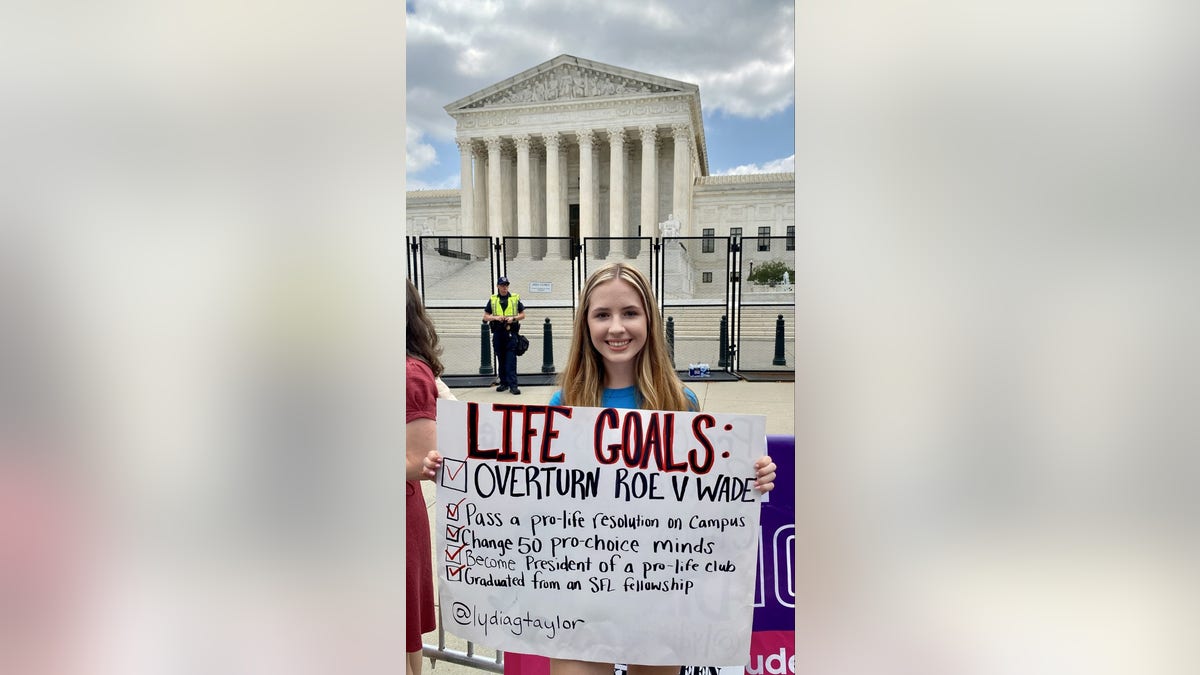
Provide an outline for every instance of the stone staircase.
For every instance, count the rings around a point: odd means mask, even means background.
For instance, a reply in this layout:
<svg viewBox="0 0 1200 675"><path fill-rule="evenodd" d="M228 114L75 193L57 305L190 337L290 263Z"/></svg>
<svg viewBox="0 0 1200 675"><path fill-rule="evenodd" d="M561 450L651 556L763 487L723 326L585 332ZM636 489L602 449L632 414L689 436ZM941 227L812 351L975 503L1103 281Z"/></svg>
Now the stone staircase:
<svg viewBox="0 0 1200 675"><path fill-rule="evenodd" d="M665 316L674 319L674 333L676 339L707 338L719 336L721 319L725 314L725 307L713 306L696 306L692 307L668 307ZM784 331L786 340L794 340L794 312L789 308L770 308L764 311L743 311L741 322L741 335L742 339L765 338L773 339L775 335L777 316L782 313L784 317Z"/></svg>
<svg viewBox="0 0 1200 675"><path fill-rule="evenodd" d="M480 289L467 288L460 280L468 269L483 267L481 277L486 278L489 268L489 263L485 261L438 256L427 256L424 261L424 278L426 297L449 298L457 302L468 303L473 302L473 298L481 292L485 294L490 290L486 287Z"/></svg>
<svg viewBox="0 0 1200 675"><path fill-rule="evenodd" d="M480 331L483 304L482 300L478 309L452 311L448 310L438 310L433 313L435 325L439 335L478 336ZM530 337L531 320L526 320L522 326L522 334Z"/></svg>

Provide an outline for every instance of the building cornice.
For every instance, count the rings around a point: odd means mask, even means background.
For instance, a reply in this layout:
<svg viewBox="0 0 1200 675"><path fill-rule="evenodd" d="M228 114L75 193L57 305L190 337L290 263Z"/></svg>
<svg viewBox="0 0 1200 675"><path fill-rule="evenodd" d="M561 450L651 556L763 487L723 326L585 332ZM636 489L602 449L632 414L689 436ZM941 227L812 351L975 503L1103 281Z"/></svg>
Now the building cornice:
<svg viewBox="0 0 1200 675"><path fill-rule="evenodd" d="M444 189L440 190L420 190L406 191L406 199L427 199L431 200L436 199L459 198L461 194L461 189Z"/></svg>
<svg viewBox="0 0 1200 675"><path fill-rule="evenodd" d="M572 116L582 112L602 110L611 111L636 120L630 122L630 127L636 127L640 118L667 115L672 113L691 112L695 103L693 94L670 93L645 96L633 96L583 100L560 103L502 106L459 111L452 114L457 123L460 139L466 136L472 138L480 136L483 132L462 133L467 130L528 126L531 133L554 131L571 133L580 125L578 120L565 119L560 123L546 127L527 121L531 117L538 115L557 115ZM600 129L607 125L601 124L595 128Z"/></svg>
<svg viewBox="0 0 1200 675"><path fill-rule="evenodd" d="M696 186L715 186L766 183L785 183L794 184L795 180L794 172L786 173L770 173L727 175L707 176L697 177Z"/></svg>

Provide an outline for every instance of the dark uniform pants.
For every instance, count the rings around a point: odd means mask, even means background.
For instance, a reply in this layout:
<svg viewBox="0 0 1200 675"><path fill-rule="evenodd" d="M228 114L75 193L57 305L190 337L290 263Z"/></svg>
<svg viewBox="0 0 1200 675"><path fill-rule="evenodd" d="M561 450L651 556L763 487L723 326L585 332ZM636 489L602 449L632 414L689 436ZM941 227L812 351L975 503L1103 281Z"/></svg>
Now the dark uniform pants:
<svg viewBox="0 0 1200 675"><path fill-rule="evenodd" d="M492 334L493 348L497 359L499 370L499 382L510 387L518 387L517 376L517 357L513 349L516 334L505 331L499 331Z"/></svg>

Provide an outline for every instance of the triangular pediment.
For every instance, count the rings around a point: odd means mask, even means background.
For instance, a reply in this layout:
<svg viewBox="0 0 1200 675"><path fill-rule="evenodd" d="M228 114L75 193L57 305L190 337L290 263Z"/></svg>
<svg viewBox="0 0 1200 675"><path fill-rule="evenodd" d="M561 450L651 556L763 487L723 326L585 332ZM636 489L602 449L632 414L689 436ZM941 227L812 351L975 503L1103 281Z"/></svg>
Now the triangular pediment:
<svg viewBox="0 0 1200 675"><path fill-rule="evenodd" d="M532 105L569 102L587 99L613 98L670 93L699 93L696 85L566 55L560 56L450 104L444 108L451 113L497 106Z"/></svg>

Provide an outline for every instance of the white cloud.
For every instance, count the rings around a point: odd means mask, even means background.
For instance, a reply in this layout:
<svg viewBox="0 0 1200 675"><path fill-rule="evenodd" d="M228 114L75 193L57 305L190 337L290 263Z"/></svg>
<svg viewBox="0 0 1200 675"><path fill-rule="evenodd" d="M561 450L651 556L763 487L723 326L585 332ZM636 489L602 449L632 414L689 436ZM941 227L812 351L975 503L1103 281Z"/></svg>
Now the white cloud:
<svg viewBox="0 0 1200 675"><path fill-rule="evenodd" d="M717 99L716 109L721 109L732 115L744 117L765 118L784 110L794 101L794 53L789 51L775 56L773 60L762 59L741 63L735 68L711 72L697 76L706 108L710 99Z"/></svg>
<svg viewBox="0 0 1200 675"><path fill-rule="evenodd" d="M458 70L465 75L476 76L487 73L487 54L480 50L472 48L468 48L460 52L457 64Z"/></svg>
<svg viewBox="0 0 1200 675"><path fill-rule="evenodd" d="M421 142L423 133L409 126L406 130L406 172L410 174L418 173L438 163L436 150L430 144Z"/></svg>
<svg viewBox="0 0 1200 675"><path fill-rule="evenodd" d="M787 157L768 161L761 165L755 164L750 164L740 165L731 169L713 172L713 175L741 175L767 173L793 173L795 156L793 153Z"/></svg>
<svg viewBox="0 0 1200 675"><path fill-rule="evenodd" d="M667 30L676 28L686 23L686 19L671 7L671 3L651 2L646 2L642 0L611 0L605 4L607 9L615 15L624 18L644 23L648 23L660 29Z"/></svg>
<svg viewBox="0 0 1200 675"><path fill-rule="evenodd" d="M406 178L405 191L426 190L460 189L460 177L457 175L452 175L439 180L430 181L410 178Z"/></svg>

